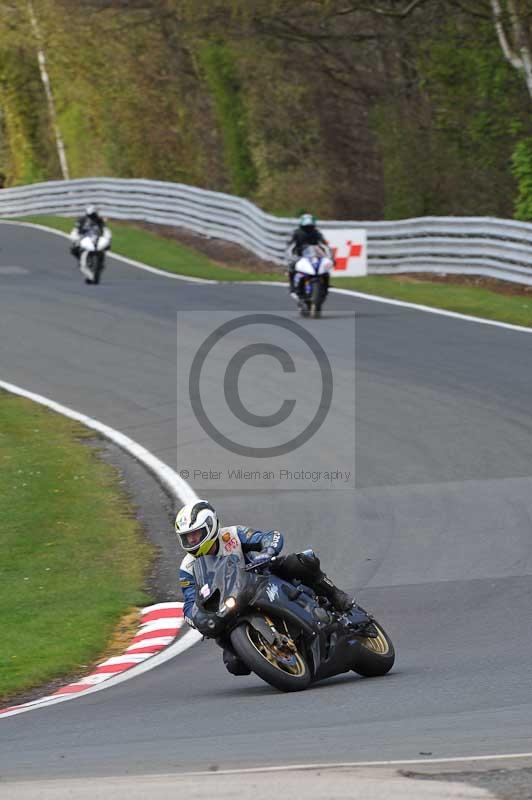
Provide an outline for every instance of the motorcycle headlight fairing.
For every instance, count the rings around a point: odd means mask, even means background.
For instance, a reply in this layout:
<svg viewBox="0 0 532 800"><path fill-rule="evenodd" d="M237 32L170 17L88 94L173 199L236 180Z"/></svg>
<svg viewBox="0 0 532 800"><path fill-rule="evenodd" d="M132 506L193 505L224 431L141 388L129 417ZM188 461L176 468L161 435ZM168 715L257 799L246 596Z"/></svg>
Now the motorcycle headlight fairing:
<svg viewBox="0 0 532 800"><path fill-rule="evenodd" d="M233 597L228 597L224 602L222 605L221 610L224 613L226 613L233 610L236 606L236 599Z"/></svg>

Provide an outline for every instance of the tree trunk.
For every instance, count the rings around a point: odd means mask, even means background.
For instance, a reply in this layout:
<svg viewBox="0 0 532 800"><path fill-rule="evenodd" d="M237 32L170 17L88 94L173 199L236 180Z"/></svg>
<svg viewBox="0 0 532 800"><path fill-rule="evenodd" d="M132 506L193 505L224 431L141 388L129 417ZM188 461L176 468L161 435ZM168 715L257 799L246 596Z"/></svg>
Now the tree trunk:
<svg viewBox="0 0 532 800"><path fill-rule="evenodd" d="M530 45L527 41L523 25L516 8L515 0L507 0L511 32L511 38L507 33L504 26L503 11L499 0L490 0L495 27L501 48L506 59L515 69L523 73L524 79L532 101L532 54Z"/></svg>
<svg viewBox="0 0 532 800"><path fill-rule="evenodd" d="M32 0L28 0L28 11L32 29L37 45L37 51L39 68L41 79L47 99L48 110L52 127L54 134L57 152L63 179L68 180L70 177L65 148L60 129L58 124L54 98L47 69L46 58L42 42L42 37Z"/></svg>

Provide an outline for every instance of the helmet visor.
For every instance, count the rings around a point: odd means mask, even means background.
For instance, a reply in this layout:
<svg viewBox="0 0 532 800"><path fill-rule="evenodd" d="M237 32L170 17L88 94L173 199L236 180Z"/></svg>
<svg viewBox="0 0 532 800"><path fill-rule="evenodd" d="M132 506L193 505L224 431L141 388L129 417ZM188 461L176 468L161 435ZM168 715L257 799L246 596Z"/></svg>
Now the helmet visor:
<svg viewBox="0 0 532 800"><path fill-rule="evenodd" d="M204 542L209 538L211 531L206 525L194 530L182 533L177 533L182 547L188 551L194 551Z"/></svg>

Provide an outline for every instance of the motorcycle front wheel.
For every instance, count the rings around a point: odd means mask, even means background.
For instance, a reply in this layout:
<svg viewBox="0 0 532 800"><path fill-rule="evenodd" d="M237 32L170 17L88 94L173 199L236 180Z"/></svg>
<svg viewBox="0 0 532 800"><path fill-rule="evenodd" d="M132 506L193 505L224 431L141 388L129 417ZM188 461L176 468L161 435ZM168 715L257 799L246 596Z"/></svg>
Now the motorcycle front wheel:
<svg viewBox="0 0 532 800"><path fill-rule="evenodd" d="M310 317L316 319L321 317L321 309L323 301L323 292L321 284L318 280L314 284L312 291L310 307Z"/></svg>
<svg viewBox="0 0 532 800"><path fill-rule="evenodd" d="M82 275L84 275L86 284L93 284L93 273L92 266L91 253L83 252L80 257L79 263L79 267Z"/></svg>
<svg viewBox="0 0 532 800"><path fill-rule="evenodd" d="M310 312L310 307L308 302L304 299L300 299L299 304L299 308L300 316L305 318L309 316Z"/></svg>
<svg viewBox="0 0 532 800"><path fill-rule="evenodd" d="M352 669L357 673L365 677L376 677L384 675L390 671L395 661L395 652L393 644L390 638L384 629L377 623L373 620L373 625L377 633L377 637L367 637L359 639L360 647Z"/></svg>
<svg viewBox="0 0 532 800"><path fill-rule="evenodd" d="M263 635L248 622L244 622L231 632L231 643L237 654L244 663L263 680L279 690L287 692L298 691L307 688L311 681L311 674L305 659L292 641L291 647L280 647L267 641Z"/></svg>
<svg viewBox="0 0 532 800"><path fill-rule="evenodd" d="M100 280L101 274L104 268L104 255L101 253L94 253L93 266L94 284L99 284Z"/></svg>

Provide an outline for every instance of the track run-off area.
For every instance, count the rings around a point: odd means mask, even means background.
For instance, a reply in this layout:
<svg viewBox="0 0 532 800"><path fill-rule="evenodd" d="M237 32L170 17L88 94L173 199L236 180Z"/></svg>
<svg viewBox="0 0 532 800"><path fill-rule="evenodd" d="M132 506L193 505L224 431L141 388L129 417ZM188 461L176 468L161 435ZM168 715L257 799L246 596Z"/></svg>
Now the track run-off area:
<svg viewBox="0 0 532 800"><path fill-rule="evenodd" d="M209 495L225 523L283 530L289 550L315 548L329 574L381 620L397 647L394 671L382 679L367 680L348 673L291 696L277 693L255 677L235 678L225 672L217 646L205 641L137 677L79 699L0 720L0 777L7 780L183 773L290 765L413 761L532 752L531 640L529 626L532 587L532 336L527 332L343 294L330 294L322 320L301 322L322 342L336 371L348 381L354 365L349 350L354 324L356 360L356 489L326 492L294 486L274 492L259 488L216 490ZM272 285L192 283L137 269L110 257L100 287L86 287L72 264L65 239L30 227L0 226L0 379L53 399L125 434L175 469L208 446L201 438L187 440L181 464L176 464L177 356L176 312L277 312L293 319L296 311L284 288ZM344 441L346 418L328 421L331 460ZM257 365L253 379L266 395L272 391L271 376ZM285 456L289 467L301 466L296 451ZM191 314L190 342L197 334Z"/></svg>

